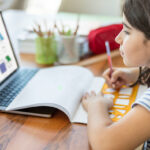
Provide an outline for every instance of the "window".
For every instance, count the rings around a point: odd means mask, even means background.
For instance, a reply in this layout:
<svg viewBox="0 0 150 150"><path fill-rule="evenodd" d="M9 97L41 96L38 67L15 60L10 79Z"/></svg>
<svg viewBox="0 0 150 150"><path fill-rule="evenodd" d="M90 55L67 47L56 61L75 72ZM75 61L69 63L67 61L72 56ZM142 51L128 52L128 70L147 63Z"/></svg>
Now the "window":
<svg viewBox="0 0 150 150"><path fill-rule="evenodd" d="M60 6L62 0L28 0L27 8L27 12L34 14L45 14L56 13L58 10Z"/></svg>

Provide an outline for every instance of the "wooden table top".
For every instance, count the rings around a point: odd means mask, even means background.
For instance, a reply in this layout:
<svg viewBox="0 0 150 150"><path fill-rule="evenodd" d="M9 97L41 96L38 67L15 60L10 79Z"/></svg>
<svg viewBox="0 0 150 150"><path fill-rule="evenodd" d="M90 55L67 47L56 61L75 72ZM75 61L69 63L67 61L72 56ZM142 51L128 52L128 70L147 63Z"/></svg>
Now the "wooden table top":
<svg viewBox="0 0 150 150"><path fill-rule="evenodd" d="M12 114L0 113L0 150L90 150L90 147L88 143L87 132L87 130L86 125L78 124L71 124L66 116L62 112L58 111L54 116L53 118L44 118L28 116L18 115ZM108 66L107 59L87 66L85 67L89 69L97 76L100 76L104 70L109 67ZM28 54L21 54L21 58L23 66L37 66L35 62L34 61L34 55ZM119 56L115 56L112 60L113 62L113 66L117 67L118 66L124 66L122 60L123 59Z"/></svg>

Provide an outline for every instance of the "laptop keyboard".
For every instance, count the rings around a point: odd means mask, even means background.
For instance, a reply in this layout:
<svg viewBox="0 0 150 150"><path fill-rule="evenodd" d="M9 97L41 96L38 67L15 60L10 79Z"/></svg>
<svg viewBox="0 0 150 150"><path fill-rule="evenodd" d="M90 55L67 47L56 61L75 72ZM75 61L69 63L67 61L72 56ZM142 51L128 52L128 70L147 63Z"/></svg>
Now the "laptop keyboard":
<svg viewBox="0 0 150 150"><path fill-rule="evenodd" d="M0 92L0 106L7 107L18 94L32 78L38 71L40 69L20 69L22 70L18 70L16 77L3 89Z"/></svg>

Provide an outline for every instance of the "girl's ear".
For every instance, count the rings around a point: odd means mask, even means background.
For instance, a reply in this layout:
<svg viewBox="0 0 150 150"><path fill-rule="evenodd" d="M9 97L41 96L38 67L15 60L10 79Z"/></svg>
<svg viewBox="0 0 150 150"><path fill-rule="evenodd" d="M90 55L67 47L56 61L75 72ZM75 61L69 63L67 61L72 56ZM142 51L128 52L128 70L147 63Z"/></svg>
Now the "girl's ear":
<svg viewBox="0 0 150 150"><path fill-rule="evenodd" d="M146 39L144 40L144 44L147 50L147 53L149 56L150 59L150 40Z"/></svg>
<svg viewBox="0 0 150 150"><path fill-rule="evenodd" d="M143 41L144 45L148 47L150 50L150 39L146 39L146 37Z"/></svg>

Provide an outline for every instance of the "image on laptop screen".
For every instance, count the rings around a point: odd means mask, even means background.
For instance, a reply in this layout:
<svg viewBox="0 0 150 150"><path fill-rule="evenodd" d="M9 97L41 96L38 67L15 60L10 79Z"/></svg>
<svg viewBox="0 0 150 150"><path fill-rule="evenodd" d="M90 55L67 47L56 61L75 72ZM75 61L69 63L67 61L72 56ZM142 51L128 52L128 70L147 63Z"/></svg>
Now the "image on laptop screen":
<svg viewBox="0 0 150 150"><path fill-rule="evenodd" d="M10 43L9 38L6 31L1 14L0 15L0 84L15 71L18 67L16 59L14 55L13 50Z"/></svg>

